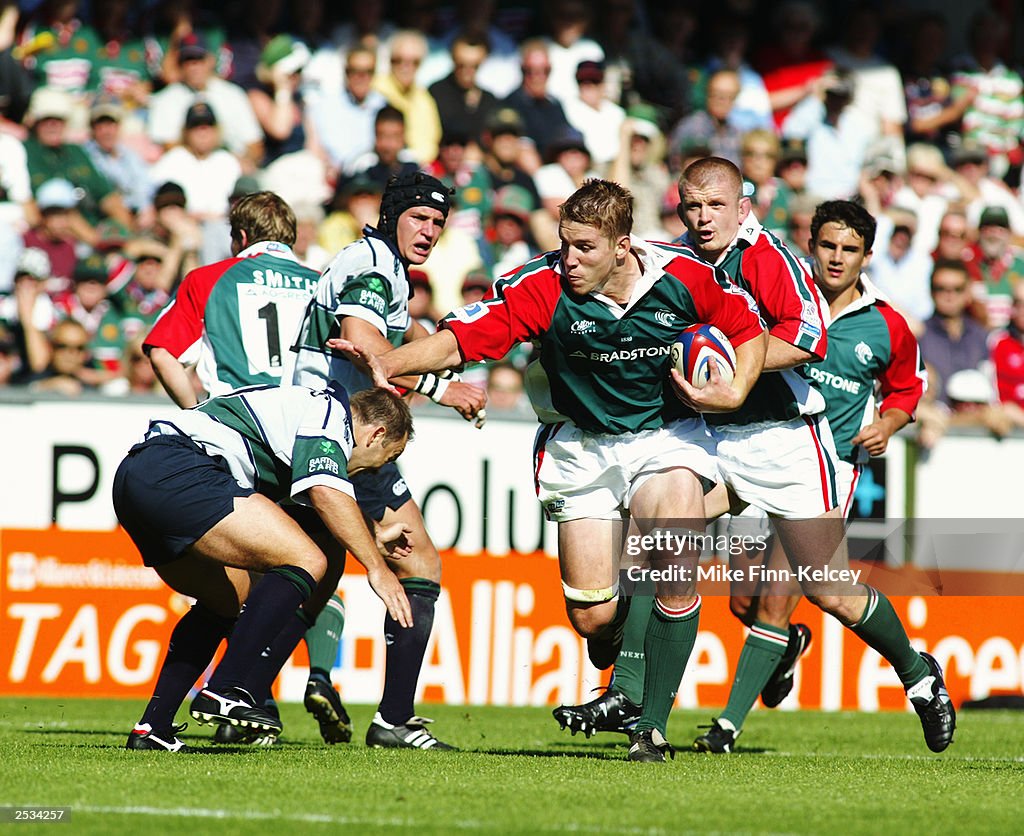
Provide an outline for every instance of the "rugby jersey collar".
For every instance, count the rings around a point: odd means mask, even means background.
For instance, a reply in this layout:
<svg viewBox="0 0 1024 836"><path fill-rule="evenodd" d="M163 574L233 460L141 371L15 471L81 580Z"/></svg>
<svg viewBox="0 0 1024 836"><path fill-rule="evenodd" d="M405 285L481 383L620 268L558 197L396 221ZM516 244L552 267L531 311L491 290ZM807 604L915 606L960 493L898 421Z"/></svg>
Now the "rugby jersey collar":
<svg viewBox="0 0 1024 836"><path fill-rule="evenodd" d="M873 284L866 274L862 272L856 285L862 295L832 318L827 302L823 298L821 306L823 314L826 320L825 324L826 328L840 318L877 305L879 301L888 303L889 301L885 294Z"/></svg>
<svg viewBox="0 0 1024 836"><path fill-rule="evenodd" d="M645 296L664 272L663 266L673 259L667 255L649 247L646 241L630 233L631 247L636 254L642 267L642 273L635 283L628 301L624 306L599 291L591 291L588 295L604 304L620 319ZM559 275L564 276L564 267L559 257L554 268Z"/></svg>
<svg viewBox="0 0 1024 836"><path fill-rule="evenodd" d="M261 241L251 245L238 253L238 258L246 258L266 254L283 259L298 262L298 258L290 247L280 242L272 241Z"/></svg>
<svg viewBox="0 0 1024 836"><path fill-rule="evenodd" d="M744 249L756 243L761 233L763 228L752 210L741 224L736 237L723 251L713 264L717 267L721 265L730 253L735 249ZM698 256L702 258L700 249L696 245L688 230L680 239L682 243L692 248Z"/></svg>
<svg viewBox="0 0 1024 836"><path fill-rule="evenodd" d="M385 244L397 260L402 264L404 268L408 269L408 264L398 251L396 243L384 235L374 227L367 225L362 230L364 237L378 240Z"/></svg>

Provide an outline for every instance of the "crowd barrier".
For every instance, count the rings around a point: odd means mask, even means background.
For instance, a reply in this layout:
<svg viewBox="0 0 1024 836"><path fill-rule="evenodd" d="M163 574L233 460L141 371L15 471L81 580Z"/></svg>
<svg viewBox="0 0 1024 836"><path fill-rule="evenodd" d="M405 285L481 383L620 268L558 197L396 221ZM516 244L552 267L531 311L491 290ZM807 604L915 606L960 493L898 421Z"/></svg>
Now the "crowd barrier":
<svg viewBox="0 0 1024 836"><path fill-rule="evenodd" d="M189 604L142 566L131 543L117 525L109 502L110 484L118 462L155 412L168 409L166 402L25 400L0 403L4 428L0 449L6 477L0 490L0 695L148 697L171 629ZM491 420L482 431L438 412L417 415L417 438L402 459L403 469L444 557L443 589L420 686L422 700L458 704L541 705L587 700L603 676L587 662L585 646L567 623L558 577L553 526L543 521L533 493L530 453L534 426L528 422ZM1019 596L1021 577L967 549L954 587L1006 593L956 597L935 595L912 566L885 566L887 581L896 584L893 600L915 645L932 653L947 668L949 689L955 701L1024 692L1024 609ZM1020 519L1019 493L1011 488L1024 458L1024 439L947 438L927 462L916 461L912 446L897 439L876 477L878 515L906 512L963 517L976 513ZM876 653L803 601L795 617L811 625L816 642L801 665L795 690L783 707L864 710L905 708L906 703L894 674ZM724 705L745 631L730 614L722 585L705 585L700 634L676 702L687 707ZM348 617L335 675L347 702L377 702L383 679L382 607L357 569L341 581ZM284 670L279 686L282 699L301 699L306 672L302 649Z"/></svg>

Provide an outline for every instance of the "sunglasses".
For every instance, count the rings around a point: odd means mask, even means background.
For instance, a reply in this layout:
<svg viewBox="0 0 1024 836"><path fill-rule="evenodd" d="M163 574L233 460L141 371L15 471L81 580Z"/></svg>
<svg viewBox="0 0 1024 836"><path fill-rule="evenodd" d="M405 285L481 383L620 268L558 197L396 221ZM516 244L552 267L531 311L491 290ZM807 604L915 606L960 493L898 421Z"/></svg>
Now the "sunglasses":
<svg viewBox="0 0 1024 836"><path fill-rule="evenodd" d="M86 351L87 345L85 344L77 343L55 342L53 345L54 350Z"/></svg>

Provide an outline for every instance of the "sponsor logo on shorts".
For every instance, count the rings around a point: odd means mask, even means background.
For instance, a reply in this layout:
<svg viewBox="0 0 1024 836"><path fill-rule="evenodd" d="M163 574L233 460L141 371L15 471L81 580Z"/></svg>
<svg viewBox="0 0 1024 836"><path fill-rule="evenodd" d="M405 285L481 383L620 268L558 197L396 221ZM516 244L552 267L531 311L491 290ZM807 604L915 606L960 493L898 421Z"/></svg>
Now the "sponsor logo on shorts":
<svg viewBox="0 0 1024 836"><path fill-rule="evenodd" d="M309 473L317 473L326 472L336 475L341 472L337 463L334 459L325 456L314 458L309 461Z"/></svg>
<svg viewBox="0 0 1024 836"><path fill-rule="evenodd" d="M865 365L873 359L873 352L869 345L862 341L857 344L854 350L856 357L861 363Z"/></svg>
<svg viewBox="0 0 1024 836"><path fill-rule="evenodd" d="M400 478L394 483L392 487L392 491L395 496L398 496L408 491L406 482L404 478Z"/></svg>
<svg viewBox="0 0 1024 836"><path fill-rule="evenodd" d="M545 502L543 506L546 516L550 521L554 515L563 511L565 506L565 500L562 498L557 498Z"/></svg>
<svg viewBox="0 0 1024 836"><path fill-rule="evenodd" d="M594 321L586 320L576 320L570 327L570 333L575 334L585 334L594 333L596 330L596 324Z"/></svg>
<svg viewBox="0 0 1024 836"><path fill-rule="evenodd" d="M666 327L674 327L677 317L675 313L667 310L660 310L655 313L655 320L660 324Z"/></svg>

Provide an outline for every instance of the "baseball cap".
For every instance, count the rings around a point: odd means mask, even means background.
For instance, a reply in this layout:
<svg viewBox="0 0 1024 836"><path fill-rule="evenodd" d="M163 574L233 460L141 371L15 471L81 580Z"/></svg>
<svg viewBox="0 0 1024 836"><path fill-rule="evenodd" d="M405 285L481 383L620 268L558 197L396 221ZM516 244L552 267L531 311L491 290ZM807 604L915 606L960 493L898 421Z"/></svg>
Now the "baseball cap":
<svg viewBox="0 0 1024 836"><path fill-rule="evenodd" d="M514 217L524 222L528 221L534 208L531 194L524 188L517 185L507 185L497 191L492 209L492 213L495 217L503 215Z"/></svg>
<svg viewBox="0 0 1024 836"><path fill-rule="evenodd" d="M488 120L486 126L488 131L494 136L505 134L514 134L521 137L525 129L522 118L516 110L509 107L498 109Z"/></svg>
<svg viewBox="0 0 1024 836"><path fill-rule="evenodd" d="M429 277L425 271L414 269L410 269L408 272L409 283L411 288L418 286L426 287L428 289L432 290L432 288Z"/></svg>
<svg viewBox="0 0 1024 836"><path fill-rule="evenodd" d="M553 160L561 153L567 150L580 150L589 155L583 134L578 130L574 128L568 128L561 131L548 145L546 150L548 159Z"/></svg>
<svg viewBox="0 0 1024 836"><path fill-rule="evenodd" d="M576 72L576 79L578 83L599 83L603 82L605 75L605 68L603 62L593 61L589 60L581 62L577 67Z"/></svg>
<svg viewBox="0 0 1024 836"><path fill-rule="evenodd" d="M310 52L306 45L286 34L280 34L271 39L261 53L259 63L265 67L281 71L288 75L301 71L309 61L311 57Z"/></svg>
<svg viewBox="0 0 1024 836"><path fill-rule="evenodd" d="M26 275L39 280L49 278L51 270L51 264L48 254L42 249L35 247L27 247L22 252L17 260L15 276Z"/></svg>
<svg viewBox="0 0 1024 836"><path fill-rule="evenodd" d="M977 163L979 164L987 162L988 155L984 147L972 140L966 140L952 152L952 165L957 166L972 163Z"/></svg>
<svg viewBox="0 0 1024 836"><path fill-rule="evenodd" d="M788 138L782 140L780 151L779 164L784 164L792 162L800 162L807 163L808 160L806 148L806 144L803 140L794 138Z"/></svg>
<svg viewBox="0 0 1024 836"><path fill-rule="evenodd" d="M184 128L189 129L200 126L215 126L217 122L216 116L208 104L204 102L197 102L188 109L185 119Z"/></svg>
<svg viewBox="0 0 1024 836"><path fill-rule="evenodd" d="M34 92L31 98L27 113L27 117L30 122L35 122L48 118L54 118L67 121L72 114L73 105L70 96L63 91L47 87L41 87Z"/></svg>
<svg viewBox="0 0 1024 836"><path fill-rule="evenodd" d="M1001 206L987 206L982 210L979 221L978 227L991 226L995 226L1010 229L1010 223L1007 210Z"/></svg>
<svg viewBox="0 0 1024 836"><path fill-rule="evenodd" d="M489 274L482 268L478 268L468 272L465 277L462 286L463 291L471 289L482 289L489 290L493 284L493 280Z"/></svg>
<svg viewBox="0 0 1024 836"><path fill-rule="evenodd" d="M186 196L182 187L178 184L174 182L165 182L158 187L154 195L153 202L154 208L158 210L168 206L178 206L182 208L186 208Z"/></svg>
<svg viewBox="0 0 1024 836"><path fill-rule="evenodd" d="M77 188L68 180L61 178L55 178L42 183L36 193L36 204L42 212L51 209L60 209L69 210L75 208L84 195L83 190Z"/></svg>
<svg viewBox="0 0 1024 836"><path fill-rule="evenodd" d="M360 172L345 180L340 189L341 194L350 197L356 195L379 195L383 193L383 189L381 183L377 180L369 176L365 172Z"/></svg>
<svg viewBox="0 0 1024 836"><path fill-rule="evenodd" d="M645 103L637 103L628 108L627 113L633 135L642 137L649 140L653 140L660 135L658 110L653 106Z"/></svg>
<svg viewBox="0 0 1024 836"><path fill-rule="evenodd" d="M121 122L124 116L124 111L118 102L113 99L107 98L97 98L90 109L89 120L91 124L104 119L108 119L117 122Z"/></svg>
<svg viewBox="0 0 1024 836"><path fill-rule="evenodd" d="M237 179L230 195L232 200L261 191L261 186L259 181L256 177L249 175L242 175Z"/></svg>
<svg viewBox="0 0 1024 836"><path fill-rule="evenodd" d="M100 282L104 284L108 281L109 275L109 271L105 259L97 253L93 253L87 257L79 260L76 264L73 277L75 282L92 281Z"/></svg>
<svg viewBox="0 0 1024 836"><path fill-rule="evenodd" d="M205 39L199 34L195 32L191 32L183 37L180 42L179 49L179 60L183 61L204 59L209 53Z"/></svg>

